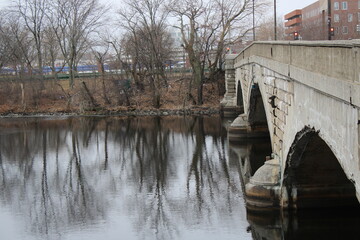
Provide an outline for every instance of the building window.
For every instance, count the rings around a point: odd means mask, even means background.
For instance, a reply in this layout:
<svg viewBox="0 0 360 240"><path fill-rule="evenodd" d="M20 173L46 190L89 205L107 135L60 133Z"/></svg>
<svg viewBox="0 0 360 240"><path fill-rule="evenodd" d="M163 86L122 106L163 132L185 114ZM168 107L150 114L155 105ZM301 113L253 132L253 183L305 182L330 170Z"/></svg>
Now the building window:
<svg viewBox="0 0 360 240"><path fill-rule="evenodd" d="M339 22L340 18L339 19L339 14L334 14L334 22Z"/></svg>
<svg viewBox="0 0 360 240"><path fill-rule="evenodd" d="M358 22L360 22L360 12L358 12Z"/></svg>
<svg viewBox="0 0 360 240"><path fill-rule="evenodd" d="M353 14L349 13L348 16L348 22L352 22L353 20Z"/></svg>
<svg viewBox="0 0 360 240"><path fill-rule="evenodd" d="M339 27L335 27L335 35L338 35L339 31Z"/></svg>
<svg viewBox="0 0 360 240"><path fill-rule="evenodd" d="M348 34L348 27L347 26L343 26L342 31L343 34Z"/></svg>
<svg viewBox="0 0 360 240"><path fill-rule="evenodd" d="M342 2L342 10L347 10L348 9L348 5L346 1L344 2Z"/></svg>
<svg viewBox="0 0 360 240"><path fill-rule="evenodd" d="M360 0L358 2L358 9L360 9Z"/></svg>
<svg viewBox="0 0 360 240"><path fill-rule="evenodd" d="M339 2L334 2L334 10L339 10ZM359 0L359 4L360 4L360 0Z"/></svg>

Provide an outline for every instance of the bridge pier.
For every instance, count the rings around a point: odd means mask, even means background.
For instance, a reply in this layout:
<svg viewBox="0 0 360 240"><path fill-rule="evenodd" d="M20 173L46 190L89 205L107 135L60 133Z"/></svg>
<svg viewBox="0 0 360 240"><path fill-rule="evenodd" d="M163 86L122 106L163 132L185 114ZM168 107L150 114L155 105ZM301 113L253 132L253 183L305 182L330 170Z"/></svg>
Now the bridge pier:
<svg viewBox="0 0 360 240"><path fill-rule="evenodd" d="M269 136L269 132L267 126L259 127L252 127L248 119L248 115L246 114L240 114L233 122L230 126L228 130L228 137L229 141L234 142L248 141L254 139L264 138L268 138Z"/></svg>
<svg viewBox="0 0 360 240"><path fill-rule="evenodd" d="M226 92L222 101L221 102L221 111L224 117L232 118L238 116L242 111L243 113L243 108L240 107L242 106L237 106L236 97L236 92L235 71L234 63L237 55L235 54L231 54L226 56L225 65L225 82Z"/></svg>
<svg viewBox="0 0 360 240"><path fill-rule="evenodd" d="M257 170L253 177L251 177L249 182L245 186L245 192L246 200L248 208L279 208L280 206L281 193L280 180L280 164L279 160L272 159L265 162L265 164Z"/></svg>

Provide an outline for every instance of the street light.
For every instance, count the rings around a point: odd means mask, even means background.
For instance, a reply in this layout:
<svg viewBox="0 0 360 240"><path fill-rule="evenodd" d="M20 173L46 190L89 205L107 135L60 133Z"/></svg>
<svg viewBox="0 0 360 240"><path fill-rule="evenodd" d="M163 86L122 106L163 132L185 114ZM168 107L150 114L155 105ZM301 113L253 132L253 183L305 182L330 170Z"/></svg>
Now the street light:
<svg viewBox="0 0 360 240"><path fill-rule="evenodd" d="M252 9L253 13L252 11L253 19L253 40L254 42L256 38L255 33L255 3L254 5L255 1L256 0L253 0L252 2L253 4Z"/></svg>
<svg viewBox="0 0 360 240"><path fill-rule="evenodd" d="M333 35L331 31L331 0L328 0L328 22L327 20L328 27L327 25L328 31L327 31L328 33L328 40L332 40L332 37Z"/></svg>
<svg viewBox="0 0 360 240"><path fill-rule="evenodd" d="M276 8L276 0L274 0L274 40L277 40L277 23Z"/></svg>

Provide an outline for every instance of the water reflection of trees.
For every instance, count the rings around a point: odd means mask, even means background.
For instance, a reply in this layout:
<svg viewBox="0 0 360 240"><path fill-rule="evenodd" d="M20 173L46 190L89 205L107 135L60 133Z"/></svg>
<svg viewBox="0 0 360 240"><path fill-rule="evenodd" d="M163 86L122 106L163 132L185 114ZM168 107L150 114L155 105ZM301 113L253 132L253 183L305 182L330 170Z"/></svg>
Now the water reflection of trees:
<svg viewBox="0 0 360 240"><path fill-rule="evenodd" d="M198 119L197 123L198 125L198 132L195 137L195 149L193 153L187 180L187 190L190 195L190 185L192 181L194 182L196 191L196 196L198 208L197 212L201 215L202 210L209 211L210 209L216 202L215 196L226 194L230 200L230 194L233 193L238 194L239 192L238 186L232 184L228 168L228 163L226 158L224 138L220 138L213 135L211 139L207 139L205 133L203 119ZM207 201L211 201L210 205ZM226 192L222 192L225 190L226 188ZM231 205L229 202L229 208Z"/></svg>
<svg viewBox="0 0 360 240"><path fill-rule="evenodd" d="M48 235L60 236L64 229L75 227L89 228L107 218L108 212L117 205L133 219L133 226L142 238L173 239L179 234L181 225L192 226L202 219L209 224L222 216L230 216L234 207L239 207L239 199L241 188L236 170L230 168L226 152L226 141L220 119L195 117L189 118L73 118L62 120L30 120L11 123L5 121L0 123L1 129L5 129L0 137L1 191L1 200L28 217L33 232Z"/></svg>
<svg viewBox="0 0 360 240"><path fill-rule="evenodd" d="M81 157L79 150L78 134L67 127L71 125L71 121L66 121L65 128L53 127L42 124L38 120L30 123L26 121L18 123L13 129L7 128L4 135L0 135L1 168L7 170L1 172L1 197L3 201L11 205L21 213L25 213L29 219L31 231L42 234L51 234L59 237L63 229L74 224L83 224L104 215L102 207L98 200L94 200L97 196L94 190L86 181L87 173L83 174Z"/></svg>

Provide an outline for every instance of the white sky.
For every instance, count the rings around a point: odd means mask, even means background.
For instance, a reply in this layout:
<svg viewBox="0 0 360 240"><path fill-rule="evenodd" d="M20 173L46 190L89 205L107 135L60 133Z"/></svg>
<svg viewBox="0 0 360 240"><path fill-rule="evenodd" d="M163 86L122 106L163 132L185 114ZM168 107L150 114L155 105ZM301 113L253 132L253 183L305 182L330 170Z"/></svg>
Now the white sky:
<svg viewBox="0 0 360 240"><path fill-rule="evenodd" d="M284 15L289 12L296 9L300 9L316 1L317 0L300 0L302 1L296 0L277 0L277 9L278 15ZM116 6L121 1L119 0L100 0L101 2L106 3L113 4ZM0 9L10 4L11 0L0 0ZM274 0L269 0L272 1Z"/></svg>
<svg viewBox="0 0 360 240"><path fill-rule="evenodd" d="M302 1L296 0L277 0L277 9L278 13L284 15L296 9L301 9L317 1L318 0L300 0Z"/></svg>

